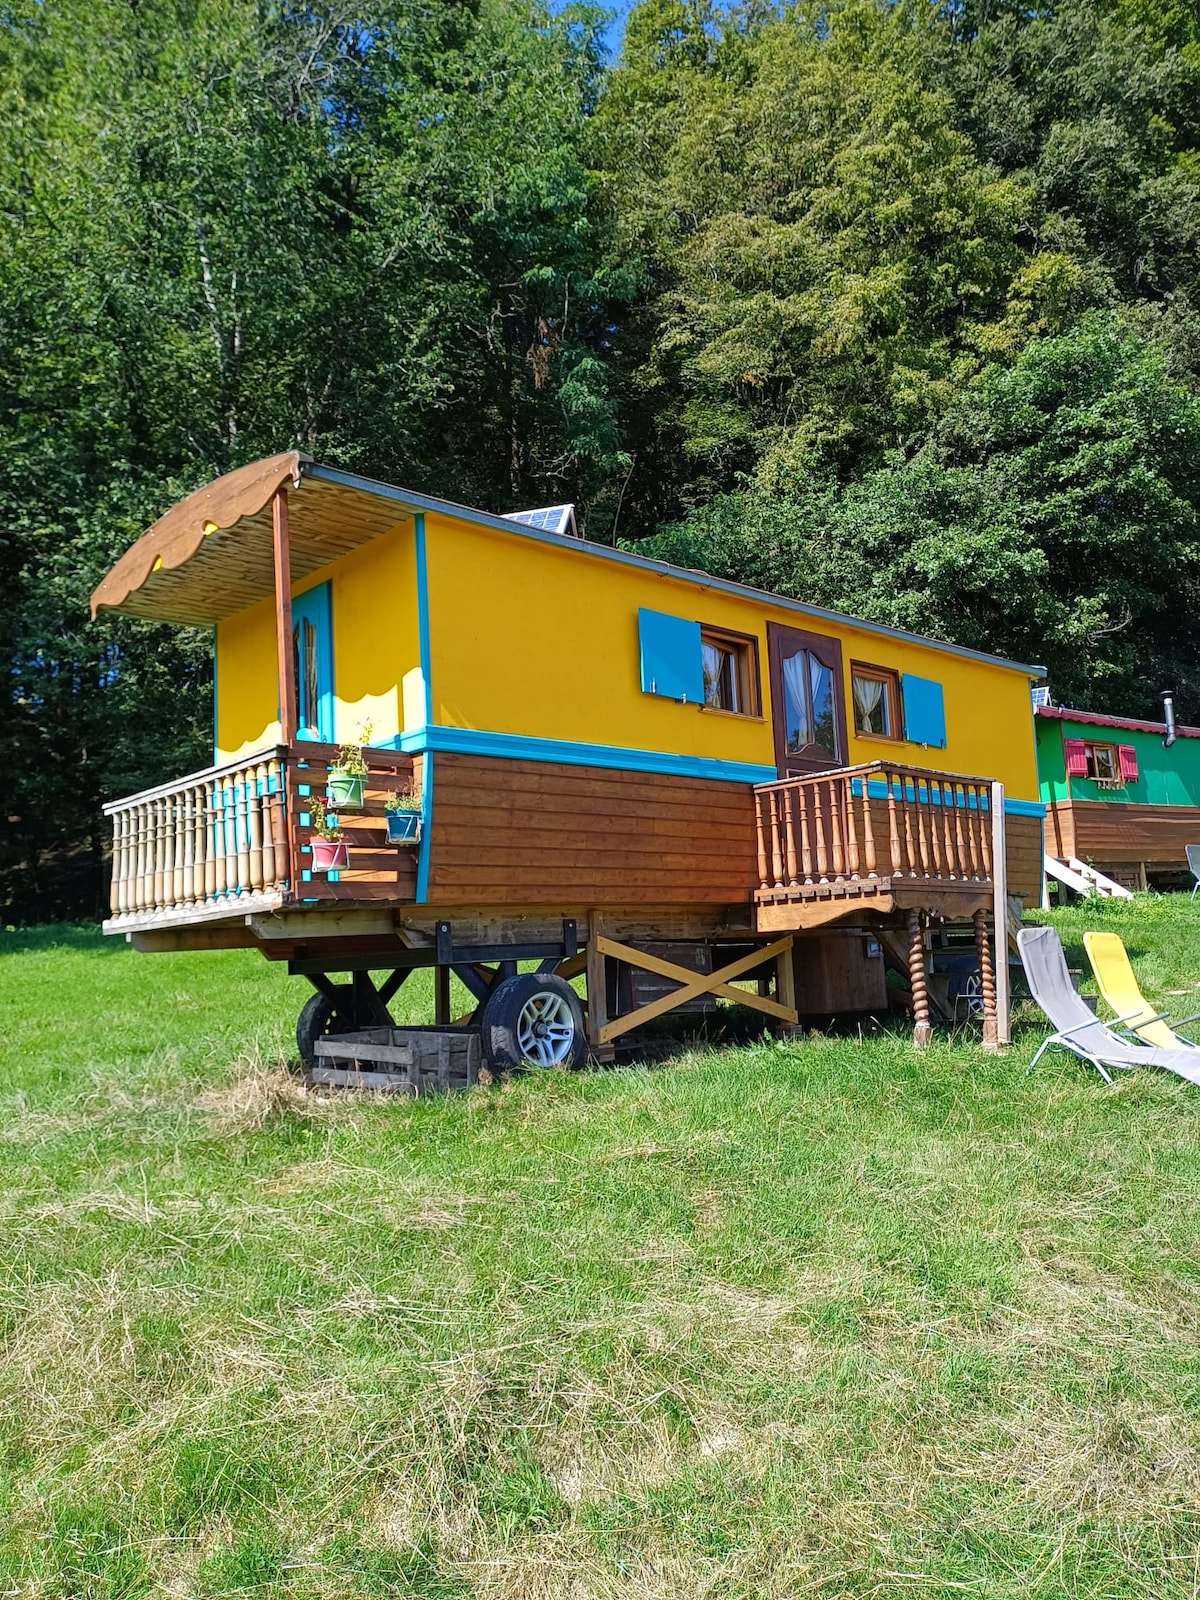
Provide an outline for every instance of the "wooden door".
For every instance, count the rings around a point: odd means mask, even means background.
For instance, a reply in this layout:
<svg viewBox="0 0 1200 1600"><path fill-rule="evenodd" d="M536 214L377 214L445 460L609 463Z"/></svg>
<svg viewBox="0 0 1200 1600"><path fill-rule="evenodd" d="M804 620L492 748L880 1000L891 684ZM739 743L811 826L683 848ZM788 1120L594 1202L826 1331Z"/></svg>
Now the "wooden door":
<svg viewBox="0 0 1200 1600"><path fill-rule="evenodd" d="M780 778L845 766L847 744L841 642L836 638L768 623L768 648L776 758Z"/></svg>

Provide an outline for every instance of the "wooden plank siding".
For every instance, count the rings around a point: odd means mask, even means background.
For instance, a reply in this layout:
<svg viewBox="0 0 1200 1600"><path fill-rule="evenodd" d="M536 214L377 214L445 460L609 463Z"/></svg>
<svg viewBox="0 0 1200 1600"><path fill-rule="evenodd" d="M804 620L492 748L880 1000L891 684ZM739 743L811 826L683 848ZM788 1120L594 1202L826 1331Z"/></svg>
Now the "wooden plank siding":
<svg viewBox="0 0 1200 1600"><path fill-rule="evenodd" d="M287 768L289 817L293 819L293 852L296 877L295 896L299 901L411 903L415 899L417 850L411 845L388 845L384 800L389 790L401 791L421 781L421 757L371 750L365 752L369 769L362 809L337 811L330 801L349 849L349 866L340 870L335 880L320 873L301 881L301 874L310 867L312 830L299 822L302 815L310 815L313 797L324 797L329 764L336 754L336 745L298 744Z"/></svg>
<svg viewBox="0 0 1200 1600"><path fill-rule="evenodd" d="M571 765L441 753L436 758L428 901L432 904L576 904L582 899L594 905L747 904L757 882L753 799L750 785Z"/></svg>
<svg viewBox="0 0 1200 1600"><path fill-rule="evenodd" d="M570 765L441 753L436 758L428 903L490 905L747 905L759 885L753 794L751 785ZM1042 850L1038 818L1007 817L1009 891L1037 904L1041 888ZM873 802L879 838L886 838L886 802Z"/></svg>
<svg viewBox="0 0 1200 1600"><path fill-rule="evenodd" d="M1043 868L1042 824L1040 818L1008 815L1005 820L1007 883L1008 895L1020 895L1028 906L1036 906L1041 903Z"/></svg>
<svg viewBox="0 0 1200 1600"><path fill-rule="evenodd" d="M1200 843L1200 808L1192 807L1086 801L1052 802L1046 818L1046 848L1049 853L1063 859L1071 857L1102 864L1142 863L1182 870L1186 865L1186 845Z"/></svg>

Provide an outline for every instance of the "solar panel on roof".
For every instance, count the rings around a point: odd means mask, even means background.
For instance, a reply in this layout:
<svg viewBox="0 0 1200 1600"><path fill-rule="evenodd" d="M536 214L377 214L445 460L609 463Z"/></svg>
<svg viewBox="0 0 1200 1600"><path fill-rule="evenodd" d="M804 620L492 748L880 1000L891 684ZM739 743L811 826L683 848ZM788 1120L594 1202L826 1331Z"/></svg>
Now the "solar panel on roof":
<svg viewBox="0 0 1200 1600"><path fill-rule="evenodd" d="M555 506L514 512L504 514L507 520L511 520L546 531L562 534L575 535L576 529L573 504Z"/></svg>

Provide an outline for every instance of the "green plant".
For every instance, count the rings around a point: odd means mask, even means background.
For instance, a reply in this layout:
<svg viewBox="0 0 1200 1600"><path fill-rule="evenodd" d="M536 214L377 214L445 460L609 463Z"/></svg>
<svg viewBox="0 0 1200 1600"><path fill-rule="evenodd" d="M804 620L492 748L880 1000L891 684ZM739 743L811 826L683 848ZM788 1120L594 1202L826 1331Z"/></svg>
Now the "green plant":
<svg viewBox="0 0 1200 1600"><path fill-rule="evenodd" d="M370 740L373 730L373 723L368 720L360 723L357 739L348 741L340 745L334 759L330 764L329 772L342 773L350 776L365 777L368 772L364 751Z"/></svg>
<svg viewBox="0 0 1200 1600"><path fill-rule="evenodd" d="M312 832L318 837L332 843L340 842L343 838L343 830L334 823L331 823L324 800L316 796L311 804Z"/></svg>
<svg viewBox="0 0 1200 1600"><path fill-rule="evenodd" d="M401 813L420 812L422 808L422 792L413 785L402 791L388 790L384 801L385 811L389 813Z"/></svg>

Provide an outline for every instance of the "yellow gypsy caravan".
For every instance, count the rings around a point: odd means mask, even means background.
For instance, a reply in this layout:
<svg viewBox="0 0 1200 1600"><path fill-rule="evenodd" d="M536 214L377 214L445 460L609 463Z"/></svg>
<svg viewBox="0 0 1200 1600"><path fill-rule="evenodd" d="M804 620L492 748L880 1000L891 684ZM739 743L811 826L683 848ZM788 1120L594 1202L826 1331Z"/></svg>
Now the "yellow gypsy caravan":
<svg viewBox="0 0 1200 1600"><path fill-rule="evenodd" d="M989 1032L998 1029L988 919L1004 928L1005 896L1039 892L1042 827L1029 684L1040 670L871 624L578 539L569 508L498 517L317 465L294 451L239 469L175 505L126 554L95 591L92 609L210 627L216 632L216 747L213 768L115 803L111 931L148 950L253 945L313 981L301 1049L336 1055L329 1037L390 1029L387 1000L414 966L437 968L438 1024L448 1023L449 972L456 971L479 1002L469 1025L496 1059L577 1060L672 1007L732 995L788 1025L798 1016L868 1008L879 999L881 945L908 963L919 1038L928 1036L927 933L931 920L975 926ZM353 810L330 799L329 766L365 724L371 727L362 800ZM387 843L386 796L409 788L419 797L419 827L412 843ZM324 809L345 845L331 858L318 836ZM567 979L587 971L586 1020ZM555 1016L554 1033L530 1031L544 1014Z"/></svg>

